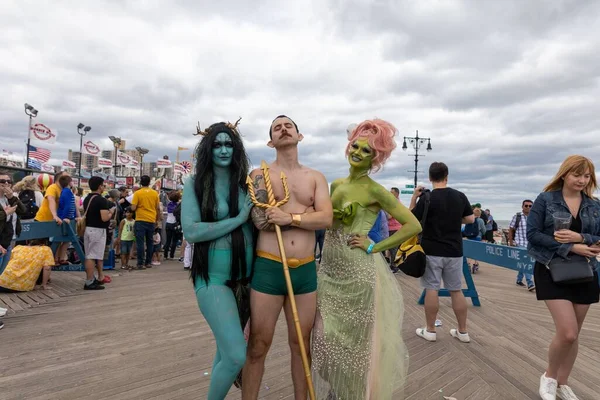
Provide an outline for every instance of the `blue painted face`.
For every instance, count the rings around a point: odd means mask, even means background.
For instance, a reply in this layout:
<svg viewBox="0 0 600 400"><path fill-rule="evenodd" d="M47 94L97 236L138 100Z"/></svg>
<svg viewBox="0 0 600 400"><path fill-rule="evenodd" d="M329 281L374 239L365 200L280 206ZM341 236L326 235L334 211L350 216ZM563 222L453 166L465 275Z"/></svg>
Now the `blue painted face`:
<svg viewBox="0 0 600 400"><path fill-rule="evenodd" d="M229 167L232 161L233 151L233 142L229 135L224 132L220 132L213 143L212 154L212 159L215 166L222 167Z"/></svg>

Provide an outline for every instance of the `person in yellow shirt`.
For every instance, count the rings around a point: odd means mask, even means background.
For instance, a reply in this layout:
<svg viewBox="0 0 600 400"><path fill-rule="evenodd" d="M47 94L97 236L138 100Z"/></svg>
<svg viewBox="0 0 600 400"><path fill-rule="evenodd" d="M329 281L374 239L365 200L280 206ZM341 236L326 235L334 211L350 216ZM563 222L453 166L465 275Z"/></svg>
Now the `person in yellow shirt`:
<svg viewBox="0 0 600 400"><path fill-rule="evenodd" d="M141 188L134 193L131 203L131 208L136 214L134 229L137 251L137 269L141 269L151 268L152 256L154 247L153 242L153 236L155 228L161 216L159 201L159 197L156 191L149 187L150 181L150 176L144 175L140 180ZM145 258L144 255L144 244L146 248Z"/></svg>
<svg viewBox="0 0 600 400"><path fill-rule="evenodd" d="M54 264L54 259L51 248L47 245L47 240L32 240L29 246L18 245L12 251L11 257L4 271L0 276L0 291L29 291L33 290L41 272L42 274L41 284L43 289L50 289L47 285L50 277L51 268Z"/></svg>
<svg viewBox="0 0 600 400"><path fill-rule="evenodd" d="M62 221L57 214L58 204L62 189L58 182L60 177L64 174L68 174L64 170L55 175L53 184L52 184L46 189L42 203L35 217L35 221L46 222L54 220L60 225Z"/></svg>

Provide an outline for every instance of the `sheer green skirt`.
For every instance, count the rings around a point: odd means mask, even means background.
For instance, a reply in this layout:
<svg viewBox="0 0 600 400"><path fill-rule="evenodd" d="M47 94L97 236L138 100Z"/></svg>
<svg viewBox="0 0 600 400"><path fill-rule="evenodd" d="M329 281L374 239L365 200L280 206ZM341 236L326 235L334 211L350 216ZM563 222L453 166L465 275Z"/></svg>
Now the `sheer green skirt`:
<svg viewBox="0 0 600 400"><path fill-rule="evenodd" d="M381 254L366 254L362 249L350 249L347 244L348 235L339 230L327 231L322 261L318 271L317 314L311 345L312 371L317 399L355 400L366 399L376 400L403 399L402 391L408 367L408 354L402 339L403 298L400 286L385 260Z"/></svg>

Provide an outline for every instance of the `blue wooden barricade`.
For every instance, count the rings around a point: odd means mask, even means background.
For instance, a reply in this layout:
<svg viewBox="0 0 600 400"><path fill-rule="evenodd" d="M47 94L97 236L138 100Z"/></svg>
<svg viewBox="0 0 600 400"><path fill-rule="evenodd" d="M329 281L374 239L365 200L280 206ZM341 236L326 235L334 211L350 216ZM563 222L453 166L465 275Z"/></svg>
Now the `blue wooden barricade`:
<svg viewBox="0 0 600 400"><path fill-rule="evenodd" d="M54 254L58 246L59 242L70 242L73 246L77 254L80 261L85 260L85 256L78 237L76 233L76 222L71 220L70 224L64 223L59 225L54 221L49 222L21 222L22 228L20 236L15 240L22 241L52 237L52 249ZM86 270L81 262L80 264L67 265L53 268L54 270L73 271L81 271ZM104 260L103 269L114 269L115 261L114 250L110 249L108 259Z"/></svg>
<svg viewBox="0 0 600 400"><path fill-rule="evenodd" d="M467 260L468 258L483 262L526 273L533 273L535 260L528 255L527 249L467 240L463 240L463 271L467 288L462 290L465 296L471 299L474 306L480 306L479 298L472 276ZM439 296L444 297L450 296L449 290L444 289L439 290ZM419 304L424 304L425 290L424 290L419 300Z"/></svg>

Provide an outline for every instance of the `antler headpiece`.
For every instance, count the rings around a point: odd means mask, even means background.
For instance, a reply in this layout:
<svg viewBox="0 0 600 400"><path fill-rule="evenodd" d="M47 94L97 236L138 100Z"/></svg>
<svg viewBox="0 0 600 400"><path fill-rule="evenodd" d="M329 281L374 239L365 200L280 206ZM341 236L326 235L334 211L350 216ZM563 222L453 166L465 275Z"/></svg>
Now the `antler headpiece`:
<svg viewBox="0 0 600 400"><path fill-rule="evenodd" d="M239 136L239 132L237 129L239 123L242 118L241 117L233 124L230 122L226 122L226 126L231 129ZM207 129L208 130L202 130L200 127L199 121L196 128L197 133L194 134L194 136L200 135L202 136L206 136L211 132Z"/></svg>

